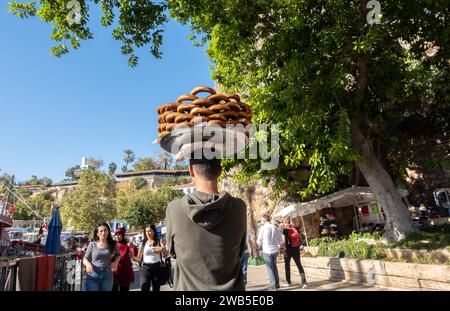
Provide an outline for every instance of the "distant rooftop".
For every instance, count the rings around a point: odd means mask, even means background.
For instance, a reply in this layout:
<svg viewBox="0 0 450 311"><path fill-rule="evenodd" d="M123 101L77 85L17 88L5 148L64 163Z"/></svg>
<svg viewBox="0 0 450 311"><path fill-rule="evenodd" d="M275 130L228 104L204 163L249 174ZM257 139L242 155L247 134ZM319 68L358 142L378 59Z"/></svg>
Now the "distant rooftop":
<svg viewBox="0 0 450 311"><path fill-rule="evenodd" d="M173 186L172 188L176 189L191 188L195 187L195 185L192 181L191 183L178 185Z"/></svg>
<svg viewBox="0 0 450 311"><path fill-rule="evenodd" d="M147 171L132 172L120 173L116 173L115 176L117 179L129 177L150 176L165 176L169 175L174 176L189 176L189 171L187 170L149 170Z"/></svg>

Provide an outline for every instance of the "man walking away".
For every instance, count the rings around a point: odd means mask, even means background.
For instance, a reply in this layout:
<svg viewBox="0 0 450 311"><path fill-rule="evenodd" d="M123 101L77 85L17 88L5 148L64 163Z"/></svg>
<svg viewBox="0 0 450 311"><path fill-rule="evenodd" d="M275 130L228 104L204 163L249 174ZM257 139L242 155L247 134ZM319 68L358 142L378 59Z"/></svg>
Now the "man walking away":
<svg viewBox="0 0 450 311"><path fill-rule="evenodd" d="M170 255L177 260L174 278L174 289L178 291L214 291L245 290L244 280L241 262L246 241L246 205L241 199L235 198L226 192L218 192L218 179L222 170L220 160L190 159L189 172L196 187L196 191L170 203L166 211L167 243Z"/></svg>
<svg viewBox="0 0 450 311"><path fill-rule="evenodd" d="M263 216L263 220L264 224L260 229L258 233L257 243L260 249L262 246L263 257L268 271L271 288L269 288L273 290L277 290L280 286L279 281L279 276L277 266L277 258L279 250L279 246L281 246L280 249L284 250L281 230L275 225L270 222L270 216L266 214Z"/></svg>

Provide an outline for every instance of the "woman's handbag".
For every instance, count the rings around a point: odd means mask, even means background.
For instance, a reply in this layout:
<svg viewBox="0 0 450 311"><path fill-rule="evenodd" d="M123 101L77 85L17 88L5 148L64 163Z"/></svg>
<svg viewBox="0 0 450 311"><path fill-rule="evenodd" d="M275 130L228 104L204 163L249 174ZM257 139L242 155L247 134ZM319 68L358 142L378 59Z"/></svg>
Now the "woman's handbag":
<svg viewBox="0 0 450 311"><path fill-rule="evenodd" d="M163 259L161 254L160 252L160 257L161 259L160 264L159 275L158 279L161 286L167 284L172 288L173 287L173 283L172 270L171 261L170 257Z"/></svg>

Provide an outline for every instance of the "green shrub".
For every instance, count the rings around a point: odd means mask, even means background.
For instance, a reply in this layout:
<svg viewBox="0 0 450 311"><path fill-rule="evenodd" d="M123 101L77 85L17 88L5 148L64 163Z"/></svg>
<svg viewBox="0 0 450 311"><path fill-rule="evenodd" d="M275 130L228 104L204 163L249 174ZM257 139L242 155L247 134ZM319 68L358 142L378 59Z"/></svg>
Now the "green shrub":
<svg viewBox="0 0 450 311"><path fill-rule="evenodd" d="M369 233L359 233L353 232L348 238L341 240L335 240L329 237L320 238L311 240L310 245L319 247L318 256L337 257L343 258L366 259L382 259L386 257L383 247L380 243L373 245L369 245L361 239L379 239L380 235L378 232L373 234Z"/></svg>
<svg viewBox="0 0 450 311"><path fill-rule="evenodd" d="M444 225L437 225L425 227L423 231L417 231L410 234L403 240L396 243L392 243L387 246L390 248L421 249L432 250L445 248L450 250L450 227L449 223Z"/></svg>
<svg viewBox="0 0 450 311"><path fill-rule="evenodd" d="M131 182L133 186L136 190L140 190L144 188L148 185L147 180L142 177L135 177L131 179Z"/></svg>

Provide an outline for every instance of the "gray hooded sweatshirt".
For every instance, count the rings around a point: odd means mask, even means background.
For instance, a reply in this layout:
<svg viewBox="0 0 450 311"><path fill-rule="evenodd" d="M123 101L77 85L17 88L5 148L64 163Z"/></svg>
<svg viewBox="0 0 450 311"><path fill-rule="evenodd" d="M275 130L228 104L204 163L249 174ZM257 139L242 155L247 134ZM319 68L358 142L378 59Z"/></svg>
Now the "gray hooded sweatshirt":
<svg viewBox="0 0 450 311"><path fill-rule="evenodd" d="M178 291L218 291L245 290L241 264L241 260L245 245L246 229L246 205L241 199L235 198L226 192L214 195L197 191L182 198L169 203L166 213L167 244L170 255L176 258L176 266L174 278L174 289Z"/></svg>

